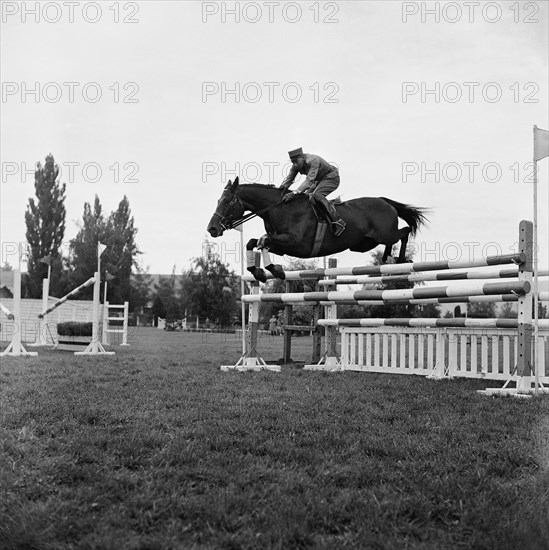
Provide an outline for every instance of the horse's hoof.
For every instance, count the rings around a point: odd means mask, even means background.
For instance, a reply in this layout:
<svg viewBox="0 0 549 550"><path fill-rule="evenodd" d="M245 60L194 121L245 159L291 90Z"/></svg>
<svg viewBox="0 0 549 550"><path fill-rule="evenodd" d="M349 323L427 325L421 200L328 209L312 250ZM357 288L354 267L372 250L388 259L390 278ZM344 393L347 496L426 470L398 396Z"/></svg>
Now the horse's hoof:
<svg viewBox="0 0 549 550"><path fill-rule="evenodd" d="M257 281L264 283L266 283L267 279L265 271L261 268L255 268L255 269L252 274Z"/></svg>
<svg viewBox="0 0 549 550"><path fill-rule="evenodd" d="M281 280L285 280L286 278L285 273L281 265L277 264L272 264L268 266L265 267L273 274L273 276Z"/></svg>

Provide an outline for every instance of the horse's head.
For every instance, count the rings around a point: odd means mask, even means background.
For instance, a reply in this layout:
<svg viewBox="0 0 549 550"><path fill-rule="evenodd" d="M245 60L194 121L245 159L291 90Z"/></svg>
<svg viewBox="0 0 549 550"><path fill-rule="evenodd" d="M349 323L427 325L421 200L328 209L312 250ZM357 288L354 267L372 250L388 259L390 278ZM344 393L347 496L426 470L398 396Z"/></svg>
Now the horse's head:
<svg viewBox="0 0 549 550"><path fill-rule="evenodd" d="M208 225L207 229L211 236L215 238L221 236L226 229L230 229L234 221L240 219L243 215L246 209L238 195L239 178L237 177L233 183L229 180L218 202L217 207Z"/></svg>

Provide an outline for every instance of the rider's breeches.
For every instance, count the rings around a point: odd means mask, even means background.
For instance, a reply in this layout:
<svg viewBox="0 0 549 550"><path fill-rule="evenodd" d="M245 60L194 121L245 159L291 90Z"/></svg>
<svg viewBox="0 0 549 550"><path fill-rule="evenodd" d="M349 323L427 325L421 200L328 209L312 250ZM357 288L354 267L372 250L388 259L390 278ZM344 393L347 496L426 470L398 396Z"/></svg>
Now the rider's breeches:
<svg viewBox="0 0 549 550"><path fill-rule="evenodd" d="M338 170L334 170L329 173L319 182L315 186L314 190L309 190L309 194L310 193L317 196L321 196L325 197L338 188L340 183L340 179L339 175Z"/></svg>
<svg viewBox="0 0 549 550"><path fill-rule="evenodd" d="M322 180L318 183L314 190L310 193L314 199L316 203L322 205L332 222L338 221L338 215L336 210L332 203L325 197L338 188L340 181L339 175L337 171L332 171Z"/></svg>

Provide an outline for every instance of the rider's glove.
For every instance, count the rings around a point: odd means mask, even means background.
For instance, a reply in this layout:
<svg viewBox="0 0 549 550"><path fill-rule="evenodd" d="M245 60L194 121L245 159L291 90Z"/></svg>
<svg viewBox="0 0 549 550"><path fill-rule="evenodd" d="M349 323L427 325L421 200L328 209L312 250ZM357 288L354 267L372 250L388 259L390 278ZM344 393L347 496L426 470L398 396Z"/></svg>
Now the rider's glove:
<svg viewBox="0 0 549 550"><path fill-rule="evenodd" d="M288 192L290 193L285 194L282 200L284 201L282 202L288 202L296 198L297 194L293 192Z"/></svg>

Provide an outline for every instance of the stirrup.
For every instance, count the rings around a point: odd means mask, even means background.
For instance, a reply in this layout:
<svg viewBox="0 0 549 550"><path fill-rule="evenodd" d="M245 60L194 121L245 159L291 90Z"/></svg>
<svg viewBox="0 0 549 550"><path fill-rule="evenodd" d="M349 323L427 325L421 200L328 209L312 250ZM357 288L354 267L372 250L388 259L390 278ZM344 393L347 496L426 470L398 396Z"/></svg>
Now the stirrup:
<svg viewBox="0 0 549 550"><path fill-rule="evenodd" d="M342 220L340 219L332 223L332 230L335 236L337 237L341 235L344 231L346 227L346 223Z"/></svg>

